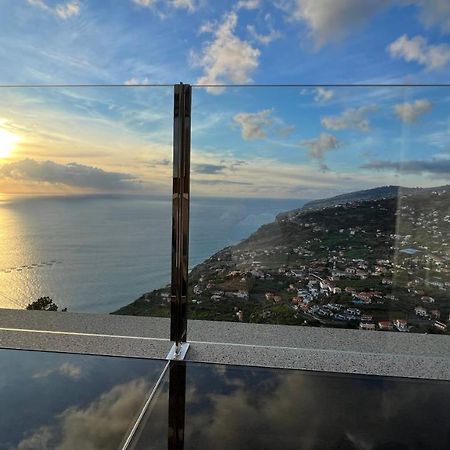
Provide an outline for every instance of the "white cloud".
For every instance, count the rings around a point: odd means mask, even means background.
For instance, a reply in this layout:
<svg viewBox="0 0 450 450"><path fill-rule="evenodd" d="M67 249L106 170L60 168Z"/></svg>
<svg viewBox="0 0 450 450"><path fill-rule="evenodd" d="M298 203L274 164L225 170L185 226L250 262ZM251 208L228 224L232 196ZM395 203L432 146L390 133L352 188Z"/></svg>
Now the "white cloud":
<svg viewBox="0 0 450 450"><path fill-rule="evenodd" d="M264 35L258 33L253 25L249 25L248 24L247 29L253 38L259 42L264 45L267 45L275 40L279 39L281 37L281 33L280 32L273 29L271 29L269 33Z"/></svg>
<svg viewBox="0 0 450 450"><path fill-rule="evenodd" d="M421 99L414 102L407 102L400 104L395 105L394 109L397 115L403 123L412 123L416 121L419 117L426 113L431 111L432 107L432 102L426 99Z"/></svg>
<svg viewBox="0 0 450 450"><path fill-rule="evenodd" d="M186 9L193 12L196 8L194 0L132 0L132 2L139 6L146 8L151 8L155 7L158 3L162 3L175 8Z"/></svg>
<svg viewBox="0 0 450 450"><path fill-rule="evenodd" d="M435 70L440 69L447 65L450 61L450 45L446 44L429 45L427 39L419 35L409 39L407 35L403 35L388 46L388 51L392 58L396 58L403 59L408 62L414 61L426 67L427 70Z"/></svg>
<svg viewBox="0 0 450 450"><path fill-rule="evenodd" d="M265 128L273 123L273 121L271 117L272 111L271 109L267 109L256 113L239 113L234 116L234 121L241 126L241 132L243 139L247 140L260 139L264 139L268 136Z"/></svg>
<svg viewBox="0 0 450 450"><path fill-rule="evenodd" d="M190 11L194 11L195 9L194 1L192 0L172 0L171 4L176 8L184 8L190 10Z"/></svg>
<svg viewBox="0 0 450 450"><path fill-rule="evenodd" d="M362 25L385 6L389 4L390 0L287 0L279 2L283 8L292 18L306 23L310 31L311 36L319 47L338 38L342 38L351 32L354 28Z"/></svg>
<svg viewBox="0 0 450 450"><path fill-rule="evenodd" d="M235 34L235 30L238 19L235 12L231 12L226 14L222 23L213 31L211 27L202 30L212 32L214 36L214 40L206 44L200 55L193 53L192 56L193 63L203 68L204 73L198 80L198 84L219 84L228 82L237 83L247 83L251 81L250 73L257 68L259 64L260 51L252 47L250 43L241 39ZM209 92L220 93L221 90L217 88Z"/></svg>
<svg viewBox="0 0 450 450"><path fill-rule="evenodd" d="M60 4L55 7L55 12L57 16L65 20L69 19L71 17L79 15L80 11L80 5L78 1L71 1L73 2L68 2L64 4Z"/></svg>
<svg viewBox="0 0 450 450"><path fill-rule="evenodd" d="M319 137L315 139L308 140L304 140L299 143L301 147L304 147L308 149L311 158L322 162L327 152L338 149L340 145L339 140L335 136L325 133L321 133Z"/></svg>
<svg viewBox="0 0 450 450"><path fill-rule="evenodd" d="M260 5L261 1L259 0L239 0L237 4L237 9L249 9L247 10L257 9Z"/></svg>
<svg viewBox="0 0 450 450"><path fill-rule="evenodd" d="M156 0L131 0L137 5L143 7L153 7L156 2Z"/></svg>
<svg viewBox="0 0 450 450"><path fill-rule="evenodd" d="M326 89L322 87L318 87L317 89L316 87L316 94L314 98L315 101L320 103L324 103L332 99L334 95L334 91L330 89Z"/></svg>
<svg viewBox="0 0 450 450"><path fill-rule="evenodd" d="M365 107L346 109L341 115L337 116L329 116L322 118L321 123L325 128L333 130L340 130L352 128L355 128L365 132L370 131L370 127L368 119L366 117L367 114L371 112L376 111L376 106L363 106Z"/></svg>
<svg viewBox="0 0 450 450"><path fill-rule="evenodd" d="M45 0L27 0L28 4L37 7L54 15L64 20L66 20L72 17L78 16L80 13L81 6L78 0L69 1L64 3L60 3L53 7L48 5Z"/></svg>

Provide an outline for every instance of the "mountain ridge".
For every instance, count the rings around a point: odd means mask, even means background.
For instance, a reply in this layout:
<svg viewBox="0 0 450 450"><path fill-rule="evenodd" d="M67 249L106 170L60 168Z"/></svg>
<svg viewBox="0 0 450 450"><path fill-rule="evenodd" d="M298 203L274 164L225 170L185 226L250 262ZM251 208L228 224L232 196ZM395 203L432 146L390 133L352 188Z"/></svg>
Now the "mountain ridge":
<svg viewBox="0 0 450 450"><path fill-rule="evenodd" d="M387 185L359 191L355 191L321 199L313 200L308 202L304 205L302 207L281 213L276 216L276 221L292 217L298 214L340 205L343 205L347 203L369 200L378 200L384 198L393 198L399 195L411 195L435 191L440 191L450 189L450 185L445 185L427 188L411 188L393 185Z"/></svg>

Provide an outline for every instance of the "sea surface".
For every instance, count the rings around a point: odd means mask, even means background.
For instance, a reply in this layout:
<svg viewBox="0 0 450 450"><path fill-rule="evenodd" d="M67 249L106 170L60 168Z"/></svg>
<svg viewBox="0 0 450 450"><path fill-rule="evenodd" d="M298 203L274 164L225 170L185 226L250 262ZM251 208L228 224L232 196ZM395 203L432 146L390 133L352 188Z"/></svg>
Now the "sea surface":
<svg viewBox="0 0 450 450"><path fill-rule="evenodd" d="M22 308L39 297L49 296L60 306L74 312L109 313L137 299L141 294L164 286L170 281L171 245L171 200L145 197L104 195L84 196L25 197L11 196L0 197L0 308ZM239 242L264 224L273 221L278 213L303 206L305 200L194 198L191 203L190 262L191 268L226 246Z"/></svg>

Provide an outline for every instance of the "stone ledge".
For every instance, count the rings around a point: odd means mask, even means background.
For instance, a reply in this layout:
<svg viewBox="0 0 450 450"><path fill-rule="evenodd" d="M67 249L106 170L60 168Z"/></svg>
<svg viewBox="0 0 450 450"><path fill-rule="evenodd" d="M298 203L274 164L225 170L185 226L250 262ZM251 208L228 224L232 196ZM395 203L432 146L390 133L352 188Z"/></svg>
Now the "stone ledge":
<svg viewBox="0 0 450 450"><path fill-rule="evenodd" d="M188 340L191 344L186 360L190 361L338 372L432 379L450 380L450 342L448 336L336 329L205 321L188 321ZM172 345L169 338L170 319L143 317L14 310L0 310L0 347L20 349L83 353L164 359Z"/></svg>

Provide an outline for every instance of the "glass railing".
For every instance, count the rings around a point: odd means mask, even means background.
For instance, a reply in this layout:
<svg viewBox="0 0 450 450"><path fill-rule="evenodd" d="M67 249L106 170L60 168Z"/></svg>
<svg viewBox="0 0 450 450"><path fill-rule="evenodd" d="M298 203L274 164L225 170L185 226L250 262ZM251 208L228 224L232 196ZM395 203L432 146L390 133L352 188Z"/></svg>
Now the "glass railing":
<svg viewBox="0 0 450 450"><path fill-rule="evenodd" d="M129 87L3 88L0 103L0 289L1 347L32 348L48 352L0 350L0 398L5 418L0 425L0 448L255 448L267 446L326 448L448 448L448 355L444 337L407 336L406 333L449 334L450 213L448 93L446 87L300 87L228 87L219 91L201 87L191 89L181 85L173 87ZM10 309L67 310L66 316L44 312L51 332L65 327L66 333L44 333L33 346L36 316L16 327L4 325ZM70 314L77 312L172 318L169 335L169 321L117 317L108 332L103 316ZM131 358L50 353L54 351L125 355ZM187 340L190 344L187 361L182 361L189 345L172 346L186 338L185 301L188 307ZM185 246L189 234L189 265Z"/></svg>
<svg viewBox="0 0 450 450"><path fill-rule="evenodd" d="M446 333L450 309L449 291L450 287L448 242L450 227L449 155L448 150L447 89L440 87L353 87L228 87L220 96L200 87L194 88L192 122L192 216L190 258L191 264L189 317L197 319L405 332Z"/></svg>
<svg viewBox="0 0 450 450"><path fill-rule="evenodd" d="M173 88L169 87L57 87L0 88L0 304L2 308L65 310L72 312L134 314L133 306L127 306L150 291L161 287L170 282ZM162 295L158 301L166 308L169 299Z"/></svg>
<svg viewBox="0 0 450 450"><path fill-rule="evenodd" d="M192 88L192 137L188 317L192 319L418 333L449 333L449 263L448 242L450 222L447 88L418 86L250 87ZM172 240L172 180L173 87L131 87L3 88L0 103L0 217L2 238L0 244L0 299L3 308L67 309L72 312L115 313L125 315L169 317L171 306L171 259L177 247Z"/></svg>

